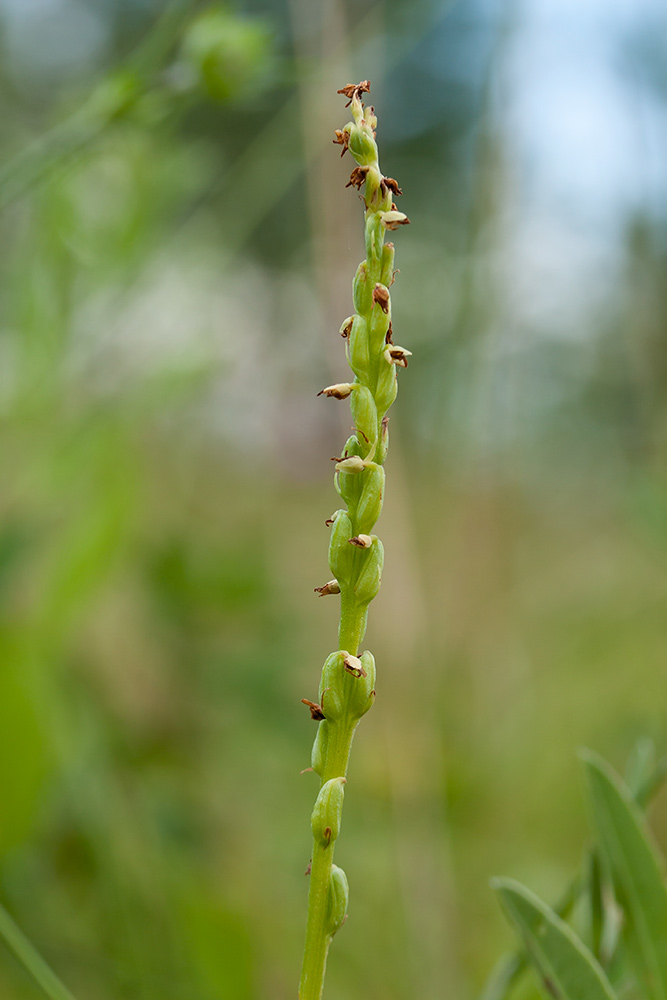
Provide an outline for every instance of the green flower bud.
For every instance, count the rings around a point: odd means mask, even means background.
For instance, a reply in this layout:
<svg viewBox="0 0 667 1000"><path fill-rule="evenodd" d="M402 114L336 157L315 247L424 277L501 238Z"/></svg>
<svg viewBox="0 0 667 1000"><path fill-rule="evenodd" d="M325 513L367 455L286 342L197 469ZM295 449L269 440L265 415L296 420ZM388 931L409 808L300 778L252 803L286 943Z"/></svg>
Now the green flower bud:
<svg viewBox="0 0 667 1000"><path fill-rule="evenodd" d="M326 756L328 743L329 727L326 718L319 723L311 754L311 766L314 772L321 777L323 776L326 763Z"/></svg>
<svg viewBox="0 0 667 1000"><path fill-rule="evenodd" d="M382 349L385 343L386 337L391 321L391 311L390 306L386 313L379 305L375 305L371 313L370 330L370 340L371 350L373 354L379 353ZM384 286L378 286L377 287L384 288Z"/></svg>
<svg viewBox="0 0 667 1000"><path fill-rule="evenodd" d="M360 658L360 662L362 670L358 677L353 677L350 693L348 697L348 713L354 719L359 719L369 711L375 699L376 669L374 657L369 651L365 651Z"/></svg>
<svg viewBox="0 0 667 1000"><path fill-rule="evenodd" d="M382 256L385 231L379 212L373 212L368 215L366 224L365 235L366 254L368 260L376 260ZM366 201L369 202L368 193L368 182L367 184L367 194Z"/></svg>
<svg viewBox="0 0 667 1000"><path fill-rule="evenodd" d="M354 588L357 600L362 606L371 602L377 594L380 588L384 554L381 541L374 535L373 543L366 553L366 557Z"/></svg>
<svg viewBox="0 0 667 1000"><path fill-rule="evenodd" d="M379 518L382 508L385 479L384 469L377 464L368 469L363 478L363 485L361 494L355 514L355 521L360 533L369 533Z"/></svg>
<svg viewBox="0 0 667 1000"><path fill-rule="evenodd" d="M364 471L363 460L360 459L360 446L356 435L352 435L347 441L343 452L344 458L336 463L336 487L340 495L350 507L356 505L361 492L362 486L359 473ZM359 458L361 463L359 468L354 468L350 462L346 464L347 458Z"/></svg>
<svg viewBox="0 0 667 1000"><path fill-rule="evenodd" d="M364 261L358 267L353 283L353 299L355 310L361 314L367 314L370 309L372 293L373 289L368 279L366 262Z"/></svg>
<svg viewBox="0 0 667 1000"><path fill-rule="evenodd" d="M327 657L322 672L319 693L320 702L327 719L334 722L342 718L345 712L345 683L344 651L336 651Z"/></svg>
<svg viewBox="0 0 667 1000"><path fill-rule="evenodd" d="M361 165L367 165L376 164L378 159L378 150L370 129L366 126L360 126L355 123L350 130L350 134L348 146L355 160Z"/></svg>
<svg viewBox="0 0 667 1000"><path fill-rule="evenodd" d="M343 787L347 779L343 777L337 777L326 782L322 787L318 795L311 818L311 824L314 837L322 847L327 847L335 841L339 835L342 815L344 792Z"/></svg>
<svg viewBox="0 0 667 1000"><path fill-rule="evenodd" d="M357 384L350 400L351 412L356 428L363 438L362 449L365 445L368 452L377 439L378 416L373 397L369 389L361 384Z"/></svg>
<svg viewBox="0 0 667 1000"><path fill-rule="evenodd" d="M394 265L395 251L394 244L390 242L383 246L382 255L382 266L381 279L382 283L388 287L392 285L394 274Z"/></svg>
<svg viewBox="0 0 667 1000"><path fill-rule="evenodd" d="M331 571L340 584L349 582L354 560L354 548L348 544L354 533L350 518L347 513L340 511L336 515L331 532L329 548L329 564Z"/></svg>
<svg viewBox="0 0 667 1000"><path fill-rule="evenodd" d="M397 382L394 364L383 358L380 364L380 369L375 396L376 405L379 413L384 414L389 408L395 400L397 393Z"/></svg>
<svg viewBox="0 0 667 1000"><path fill-rule="evenodd" d="M339 867L334 864L332 867L327 896L327 932L332 938L342 926L346 920L349 897L349 886L345 872Z"/></svg>
<svg viewBox="0 0 667 1000"><path fill-rule="evenodd" d="M362 316L356 315L353 319L348 335L347 350L348 361L356 376L360 378L367 375L369 364L369 336L366 321Z"/></svg>

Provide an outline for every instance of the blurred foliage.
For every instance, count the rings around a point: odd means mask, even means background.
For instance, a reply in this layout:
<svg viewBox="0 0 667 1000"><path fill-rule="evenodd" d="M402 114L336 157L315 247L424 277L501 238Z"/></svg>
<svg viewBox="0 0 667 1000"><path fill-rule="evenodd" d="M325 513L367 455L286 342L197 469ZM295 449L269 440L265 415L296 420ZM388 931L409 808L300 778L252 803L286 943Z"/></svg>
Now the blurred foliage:
<svg viewBox="0 0 667 1000"><path fill-rule="evenodd" d="M234 5L148 0L2 1L2 109L0 371L4 484L0 497L0 897L25 932L79 998L276 1000L295 993L304 927L312 776L303 775L313 732L298 700L312 694L335 627L333 608L311 594L327 578L325 520L335 505L328 461L347 434L340 412L314 395L343 371L338 325L349 312L349 278L362 254L358 206L344 189L349 168L329 142L340 115L339 85L370 76L387 168L400 182L411 223L401 242L394 322L399 341L415 352L395 409L387 504L381 525L388 565L367 638L379 664L379 700L355 745L340 857L351 883L352 913L332 952L328 985L330 1000L474 997L509 937L487 883L491 874L510 873L552 901L575 868L585 834L574 750L584 742L619 763L642 732L660 739L666 715L656 692L664 670L667 524L664 175L656 167L651 125L665 110L659 10L643 0L629 25L601 7L537 12L493 0L361 3L254 0ZM9 953L0 953L0 995L25 1000L39 994ZM618 108L637 108L649 138L626 143ZM627 156L596 159L597 129L607 123ZM576 123L570 150L558 129L558 88ZM667 843L667 812L659 796L650 819L659 841ZM609 82L599 107L585 103L603 78ZM534 92L553 104L525 110Z"/></svg>

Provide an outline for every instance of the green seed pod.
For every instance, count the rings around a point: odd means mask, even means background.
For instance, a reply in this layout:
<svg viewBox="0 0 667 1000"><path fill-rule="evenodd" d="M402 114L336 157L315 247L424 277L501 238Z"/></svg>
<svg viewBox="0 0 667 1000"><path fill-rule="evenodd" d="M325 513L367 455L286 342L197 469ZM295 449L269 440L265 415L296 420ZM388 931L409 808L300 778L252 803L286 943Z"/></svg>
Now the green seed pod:
<svg viewBox="0 0 667 1000"><path fill-rule="evenodd" d="M327 657L322 672L319 693L320 703L327 720L338 721L345 714L345 690L344 651L336 651Z"/></svg>
<svg viewBox="0 0 667 1000"><path fill-rule="evenodd" d="M384 349L387 333L391 320L391 309L390 300L388 300L386 313L377 302L373 307L370 322L370 351L374 354L380 353Z"/></svg>
<svg viewBox="0 0 667 1000"><path fill-rule="evenodd" d="M381 258L383 253L383 243L385 232L385 228L382 223L379 213L374 212L368 215L365 232L365 241L366 255L368 260L377 260ZM367 178L366 195L366 200L369 204L368 189L368 180Z"/></svg>
<svg viewBox="0 0 667 1000"><path fill-rule="evenodd" d="M384 555L382 543L377 537L373 535L373 543L365 554L365 560L354 588L358 604L365 605L374 599L380 588Z"/></svg>
<svg viewBox="0 0 667 1000"><path fill-rule="evenodd" d="M397 380L396 376L395 365L388 361L383 357L380 362L380 369L375 396L375 400L378 412L378 414L384 414L389 408L395 400L397 393Z"/></svg>
<svg viewBox="0 0 667 1000"><path fill-rule="evenodd" d="M349 506L354 506L358 501L362 487L362 476L357 472L348 472L341 470L336 473L336 487L340 495ZM343 454L349 457L360 457L361 450L356 435L352 435L347 441L344 450Z"/></svg>
<svg viewBox="0 0 667 1000"><path fill-rule="evenodd" d="M327 895L327 906L326 927L328 935L333 937L346 920L349 897L349 886L345 872L339 867L334 864L332 866Z"/></svg>
<svg viewBox="0 0 667 1000"><path fill-rule="evenodd" d="M359 677L354 677L351 686L351 691L348 701L348 709L350 716L354 719L359 719L369 711L375 699L376 671L374 656L368 651L364 651L360 659L363 670Z"/></svg>
<svg viewBox="0 0 667 1000"><path fill-rule="evenodd" d="M349 146L350 151L359 165L376 165L378 160L378 149L369 127L360 126L355 123L350 129Z"/></svg>
<svg viewBox="0 0 667 1000"><path fill-rule="evenodd" d="M327 847L335 841L339 835L342 815L344 792L343 786L346 782L345 777L338 777L325 782L318 795L311 818L311 824L314 837L321 846Z"/></svg>
<svg viewBox="0 0 667 1000"><path fill-rule="evenodd" d="M347 356L350 366L359 379L367 375L369 364L369 337L367 323L363 316L355 315L348 335L347 346Z"/></svg>
<svg viewBox="0 0 667 1000"><path fill-rule="evenodd" d="M382 283L388 287L392 285L394 274L394 268L395 248L393 243L389 242L383 246L382 255L382 266L381 279Z"/></svg>
<svg viewBox="0 0 667 1000"><path fill-rule="evenodd" d="M326 756L328 744L329 730L329 726L326 718L319 723L311 754L311 768L321 777L323 776L326 763Z"/></svg>
<svg viewBox="0 0 667 1000"><path fill-rule="evenodd" d="M332 573L340 584L349 583L354 561L354 547L349 544L349 540L355 536L350 518L346 512L340 511L336 515L331 532L329 548L329 565Z"/></svg>
<svg viewBox="0 0 667 1000"><path fill-rule="evenodd" d="M353 283L353 301L356 312L363 314L367 314L371 308L372 284L368 280L367 266L365 260L358 267Z"/></svg>
<svg viewBox="0 0 667 1000"><path fill-rule="evenodd" d="M385 479L384 469L378 465L371 465L363 476L363 486L355 514L355 521L359 533L370 533L378 519L382 509Z"/></svg>
<svg viewBox="0 0 667 1000"><path fill-rule="evenodd" d="M369 389L362 385L357 384L350 400L351 412L357 430L363 438L362 449L368 452L376 441L377 436L378 416L373 397Z"/></svg>

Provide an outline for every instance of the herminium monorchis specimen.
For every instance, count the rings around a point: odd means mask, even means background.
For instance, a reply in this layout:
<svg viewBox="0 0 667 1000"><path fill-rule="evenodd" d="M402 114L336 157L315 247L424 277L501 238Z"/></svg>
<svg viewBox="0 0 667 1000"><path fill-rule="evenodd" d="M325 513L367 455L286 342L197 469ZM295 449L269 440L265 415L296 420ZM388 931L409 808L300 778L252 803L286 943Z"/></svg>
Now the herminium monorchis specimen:
<svg viewBox="0 0 667 1000"><path fill-rule="evenodd" d="M382 509L385 475L383 467L388 447L388 410L397 394L396 366L407 367L410 352L393 343L389 289L394 279L394 245L384 242L386 230L394 230L410 221L394 206L392 198L402 193L396 181L380 173L375 133L377 122L373 108L366 109L360 97L371 90L369 80L338 91L348 98L354 120L336 132L335 143L342 145L342 156L348 149L357 163L347 184L364 191L366 259L359 266L353 284L354 314L343 322L340 332L345 341L348 361L355 380L325 387L320 394L340 400L349 398L355 429L335 467L335 487L348 508L337 510L326 524L330 525L329 565L334 578L316 591L322 596L340 594L339 649L325 660L317 702L302 699L319 725L312 753L312 768L323 782L311 817L314 840L310 872L307 928L299 1000L321 1000L329 943L346 918L349 886L344 872L333 863L334 845L339 833L350 748L359 719L370 709L375 697L375 661L368 650L357 656L365 632L369 604L379 591L383 561L383 545L372 531Z"/></svg>

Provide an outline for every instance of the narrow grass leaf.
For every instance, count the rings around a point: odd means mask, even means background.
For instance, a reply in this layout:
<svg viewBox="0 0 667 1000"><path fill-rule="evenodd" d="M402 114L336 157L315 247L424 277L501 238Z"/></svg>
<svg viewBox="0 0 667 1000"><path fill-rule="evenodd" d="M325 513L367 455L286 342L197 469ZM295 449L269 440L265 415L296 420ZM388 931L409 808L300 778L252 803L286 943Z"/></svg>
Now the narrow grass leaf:
<svg viewBox="0 0 667 1000"><path fill-rule="evenodd" d="M0 904L0 937L33 978L50 1000L76 1000L70 992L51 969L19 928L6 910Z"/></svg>
<svg viewBox="0 0 667 1000"><path fill-rule="evenodd" d="M534 894L512 879L495 879L492 884L509 919L524 941L529 957L538 974L544 997L555 1000L616 1000L615 994L601 966L571 928Z"/></svg>
<svg viewBox="0 0 667 1000"><path fill-rule="evenodd" d="M594 823L601 850L606 859L615 887L617 896L626 916L624 935L650 1000L667 1000L667 892L664 882L663 862L640 810L627 787L603 759L587 751L581 754L586 767Z"/></svg>

